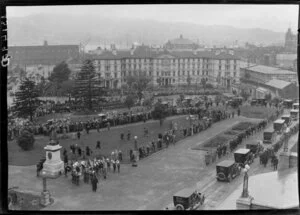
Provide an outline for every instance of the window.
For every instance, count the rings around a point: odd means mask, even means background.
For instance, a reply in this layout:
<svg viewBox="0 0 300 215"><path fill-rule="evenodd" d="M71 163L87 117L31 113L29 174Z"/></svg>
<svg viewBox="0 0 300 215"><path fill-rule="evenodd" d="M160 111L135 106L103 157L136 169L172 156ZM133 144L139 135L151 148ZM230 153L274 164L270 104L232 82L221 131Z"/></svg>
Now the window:
<svg viewBox="0 0 300 215"><path fill-rule="evenodd" d="M178 76L180 76L180 71L178 69Z"/></svg>
<svg viewBox="0 0 300 215"><path fill-rule="evenodd" d="M206 69L208 69L208 63L206 66Z"/></svg>
<svg viewBox="0 0 300 215"><path fill-rule="evenodd" d="M221 65L219 65L219 70L221 70Z"/></svg>
<svg viewBox="0 0 300 215"><path fill-rule="evenodd" d="M175 76L175 70L173 73L173 76Z"/></svg>
<svg viewBox="0 0 300 215"><path fill-rule="evenodd" d="M234 77L236 77L236 72L232 73L234 74Z"/></svg>
<svg viewBox="0 0 300 215"><path fill-rule="evenodd" d="M195 71L193 71L193 75L195 75Z"/></svg>
<svg viewBox="0 0 300 215"><path fill-rule="evenodd" d="M208 75L208 71L206 71L206 75Z"/></svg>
<svg viewBox="0 0 300 215"><path fill-rule="evenodd" d="M200 71L198 69L197 74L198 75L200 75Z"/></svg>
<svg viewBox="0 0 300 215"><path fill-rule="evenodd" d="M202 71L202 75L204 76L204 71Z"/></svg>
<svg viewBox="0 0 300 215"><path fill-rule="evenodd" d="M115 73L115 78L117 78L117 73Z"/></svg>
<svg viewBox="0 0 300 215"><path fill-rule="evenodd" d="M236 65L234 65L234 70L236 70Z"/></svg>
<svg viewBox="0 0 300 215"><path fill-rule="evenodd" d="M159 72L157 72L157 76L159 76Z"/></svg>

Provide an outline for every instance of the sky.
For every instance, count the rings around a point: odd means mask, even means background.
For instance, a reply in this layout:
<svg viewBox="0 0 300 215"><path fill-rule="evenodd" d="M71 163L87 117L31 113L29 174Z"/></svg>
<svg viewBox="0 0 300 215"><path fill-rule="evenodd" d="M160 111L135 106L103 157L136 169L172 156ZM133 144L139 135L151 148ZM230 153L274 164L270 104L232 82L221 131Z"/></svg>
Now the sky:
<svg viewBox="0 0 300 215"><path fill-rule="evenodd" d="M291 27L295 32L298 26L298 5L206 5L182 4L180 5L94 5L60 6L53 6L7 7L7 17L20 17L42 13L55 14L85 15L90 14L96 15L101 14L106 16L133 18L172 22L187 22L205 25L228 25L240 28L262 28L284 33L288 27Z"/></svg>

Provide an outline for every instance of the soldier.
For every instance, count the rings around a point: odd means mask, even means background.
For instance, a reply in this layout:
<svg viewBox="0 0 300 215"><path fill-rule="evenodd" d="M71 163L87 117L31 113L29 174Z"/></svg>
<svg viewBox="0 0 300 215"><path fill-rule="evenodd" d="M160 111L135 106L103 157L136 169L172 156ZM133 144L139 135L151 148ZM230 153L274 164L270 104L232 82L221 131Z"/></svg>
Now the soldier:
<svg viewBox="0 0 300 215"><path fill-rule="evenodd" d="M78 139L80 139L81 134L79 130L78 129L77 134Z"/></svg>
<svg viewBox="0 0 300 215"><path fill-rule="evenodd" d="M77 151L78 149L78 153L79 157L81 157L82 151L80 147L78 147Z"/></svg>
<svg viewBox="0 0 300 215"><path fill-rule="evenodd" d="M118 173L120 173L120 164L119 160L116 160L116 162Z"/></svg>
<svg viewBox="0 0 300 215"><path fill-rule="evenodd" d="M90 149L87 145L86 148L86 156L90 156Z"/></svg>
<svg viewBox="0 0 300 215"><path fill-rule="evenodd" d="M107 126L109 132L110 130L110 122L107 122Z"/></svg>
<svg viewBox="0 0 300 215"><path fill-rule="evenodd" d="M120 135L120 138L123 142L124 138L124 134L123 131Z"/></svg>
<svg viewBox="0 0 300 215"><path fill-rule="evenodd" d="M130 140L131 134L130 130L128 130L127 138L128 142Z"/></svg>

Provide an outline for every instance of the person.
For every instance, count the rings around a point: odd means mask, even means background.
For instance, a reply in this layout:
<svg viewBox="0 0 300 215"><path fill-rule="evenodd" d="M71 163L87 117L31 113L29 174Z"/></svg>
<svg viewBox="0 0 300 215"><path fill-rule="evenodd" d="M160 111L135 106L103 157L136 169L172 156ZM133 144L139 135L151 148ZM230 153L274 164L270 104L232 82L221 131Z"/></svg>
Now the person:
<svg viewBox="0 0 300 215"><path fill-rule="evenodd" d="M120 149L118 152L118 158L121 162L122 160L122 151Z"/></svg>
<svg viewBox="0 0 300 215"><path fill-rule="evenodd" d="M81 157L82 151L80 147L78 147L78 153L79 157Z"/></svg>
<svg viewBox="0 0 300 215"><path fill-rule="evenodd" d="M99 141L97 141L96 149L101 149L101 142Z"/></svg>
<svg viewBox="0 0 300 215"><path fill-rule="evenodd" d="M90 156L90 149L87 145L86 148L86 156Z"/></svg>
<svg viewBox="0 0 300 215"><path fill-rule="evenodd" d="M128 142L130 140L131 134L130 130L128 130L127 138Z"/></svg>
<svg viewBox="0 0 300 215"><path fill-rule="evenodd" d="M120 137L121 140L124 140L124 134L125 133L121 132Z"/></svg>
<svg viewBox="0 0 300 215"><path fill-rule="evenodd" d="M278 159L279 158L275 157L273 162L274 166L274 171L277 170L278 163Z"/></svg>
<svg viewBox="0 0 300 215"><path fill-rule="evenodd" d="M237 112L238 116L240 116L240 111L241 113L240 107Z"/></svg>
<svg viewBox="0 0 300 215"><path fill-rule="evenodd" d="M109 132L110 129L110 122L107 122L107 126Z"/></svg>
<svg viewBox="0 0 300 215"><path fill-rule="evenodd" d="M115 160L111 160L113 167L113 171L115 174L116 170L116 161Z"/></svg>
<svg viewBox="0 0 300 215"><path fill-rule="evenodd" d="M79 130L78 129L77 136L79 140L81 135L81 134Z"/></svg>
<svg viewBox="0 0 300 215"><path fill-rule="evenodd" d="M99 181L98 180L95 174L93 174L91 182L92 182L92 188L93 192L96 192L97 190L97 185Z"/></svg>
<svg viewBox="0 0 300 215"><path fill-rule="evenodd" d="M105 180L107 176L107 169L108 167L107 162L104 157L103 162L103 176Z"/></svg>

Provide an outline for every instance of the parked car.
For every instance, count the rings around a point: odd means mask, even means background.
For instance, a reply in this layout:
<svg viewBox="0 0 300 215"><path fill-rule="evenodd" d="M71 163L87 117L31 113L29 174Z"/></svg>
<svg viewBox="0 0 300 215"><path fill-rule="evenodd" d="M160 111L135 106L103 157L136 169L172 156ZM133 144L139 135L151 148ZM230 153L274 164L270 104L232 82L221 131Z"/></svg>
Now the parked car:
<svg viewBox="0 0 300 215"><path fill-rule="evenodd" d="M293 100L289 99L285 99L283 102L284 107L288 109L292 109L293 105L294 101L293 103Z"/></svg>
<svg viewBox="0 0 300 215"><path fill-rule="evenodd" d="M194 189L186 188L178 192L173 196L173 200L174 206L176 210L194 210L200 207L204 202L205 198L204 194L203 194L196 190Z"/></svg>
<svg viewBox="0 0 300 215"><path fill-rule="evenodd" d="M299 103L293 103L292 108L295 109L299 110Z"/></svg>
<svg viewBox="0 0 300 215"><path fill-rule="evenodd" d="M262 146L258 143L254 142L250 142L252 143L247 143L246 146L247 149L250 149L250 152L254 154L254 157L258 157L257 156L260 151Z"/></svg>
<svg viewBox="0 0 300 215"><path fill-rule="evenodd" d="M280 118L285 121L285 122L288 127L291 123L291 115L289 114L285 114L287 115L284 115Z"/></svg>
<svg viewBox="0 0 300 215"><path fill-rule="evenodd" d="M276 131L272 128L268 128L270 129L266 129L263 134L263 143L268 144L272 144L274 140L276 137Z"/></svg>
<svg viewBox="0 0 300 215"><path fill-rule="evenodd" d="M241 169L238 163L235 162L231 160L224 160L216 165L216 173L217 173L216 177L218 181L227 181L229 182L240 174Z"/></svg>
<svg viewBox="0 0 300 215"><path fill-rule="evenodd" d="M284 128L285 120L279 119L277 119L277 120L273 122L273 128L276 132L280 134L282 133Z"/></svg>
<svg viewBox="0 0 300 215"><path fill-rule="evenodd" d="M290 113L292 120L298 120L299 116L299 110L297 109L292 109L290 112Z"/></svg>
<svg viewBox="0 0 300 215"><path fill-rule="evenodd" d="M249 164L253 163L254 157L254 156L250 151L250 149L242 148L234 152L234 156L235 162L239 164L240 166L244 166L247 162Z"/></svg>

